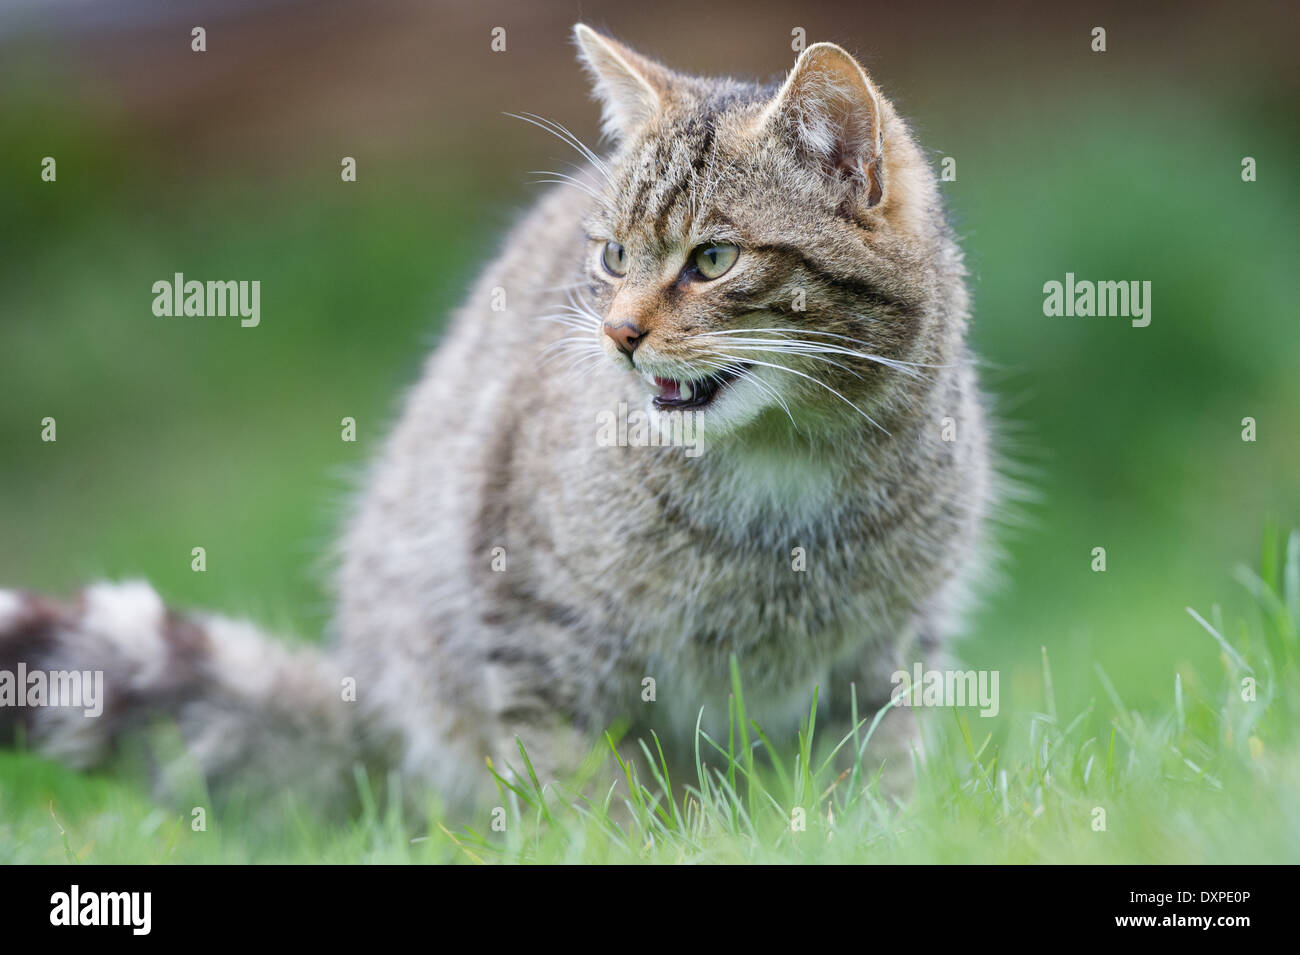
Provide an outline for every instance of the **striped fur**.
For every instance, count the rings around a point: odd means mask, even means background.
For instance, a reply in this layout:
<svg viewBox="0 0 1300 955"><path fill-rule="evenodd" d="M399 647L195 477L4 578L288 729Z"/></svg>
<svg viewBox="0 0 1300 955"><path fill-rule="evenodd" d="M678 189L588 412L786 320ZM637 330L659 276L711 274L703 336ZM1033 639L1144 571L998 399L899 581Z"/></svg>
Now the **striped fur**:
<svg viewBox="0 0 1300 955"><path fill-rule="evenodd" d="M106 766L122 756L144 760L158 794L166 799L205 798L193 784L203 779L218 800L244 789L260 799L293 781L323 807L346 807L356 793L351 768L361 758L349 709L335 687L340 684L325 656L269 640L253 625L211 615L186 616L166 608L157 593L142 581L90 586L65 606L16 591L0 591L0 671L82 671L103 673L103 712L88 717L80 706L0 706L0 742L20 739L34 749L80 769ZM187 750L179 753L164 739L156 741L148 730L156 721L178 730Z"/></svg>
<svg viewBox="0 0 1300 955"><path fill-rule="evenodd" d="M264 778L336 791L341 768L360 759L390 765L449 799L473 803L491 792L482 760L517 764L517 735L544 779L564 774L611 723L659 733L672 756L689 763L694 722L725 732L730 658L736 656L751 712L774 738L794 729L814 690L842 730L854 691L863 709L887 699L891 672L940 659L982 562L982 525L993 490L985 417L965 336L969 310L961 255L945 223L935 181L907 127L849 54L825 43L808 48L781 85L681 76L580 25L575 38L602 105L611 152L603 158L575 141L584 167L545 196L502 245L434 354L370 475L339 548L337 643L327 658L289 651L230 621L170 615L147 587L91 589L76 609L11 596L0 599L0 660L98 661L110 672L119 707L101 726L77 729L40 714L27 729L40 746L84 764L95 762L144 711L173 715L211 780L251 763ZM728 370L738 373L699 414L706 452L693 458L672 447L603 447L596 440L598 415L622 407L653 410L644 373L695 383ZM741 253L729 273L707 282L690 273L692 251L711 241L737 244ZM602 321L634 321L646 334L631 359L599 331ZM603 270L600 249L612 239L628 252L626 276ZM896 762L913 729L899 713L885 720ZM356 679L356 705L337 702L341 678ZM497 288L507 290L508 312L491 310ZM806 570L791 566L796 548L806 555ZM527 117L568 140L562 127Z"/></svg>
<svg viewBox="0 0 1300 955"><path fill-rule="evenodd" d="M863 706L886 699L891 671L940 657L981 563L981 527L992 487L983 410L965 337L969 309L961 256L946 225L933 176L903 122L846 52L823 44L810 48L779 87L680 76L581 26L576 38L603 105L612 151L546 197L507 239L432 359L375 469L343 547L340 630L377 700L376 717L406 741L404 768L448 791L472 789L478 757L517 761L514 736L524 738L544 776L576 761L593 732L621 720L640 733L652 729L689 763L691 730L702 705L706 727L725 729L729 657L736 654L752 711L775 735L791 730L818 686L828 716L847 714L853 684ZM639 371L692 379L724 362L755 359L785 368L753 367L758 381L734 381L700 415L709 450L693 460L674 448L598 448L593 437L596 413L620 406L646 409L651 393ZM743 250L730 274L709 283L682 280L691 250L724 239ZM790 355L729 347L726 341L767 337L845 345ZM598 329L603 319L634 321L648 331L631 362ZM628 274L616 279L603 270L599 253L608 239L628 250ZM900 713L884 720L900 747L910 738L910 723ZM505 317L488 310L492 288L505 287L512 307ZM790 568L796 546L809 555L806 573ZM504 573L490 566L496 546L508 555ZM644 679L656 680L656 702L643 700ZM956 441L943 441L944 418L955 421Z"/></svg>

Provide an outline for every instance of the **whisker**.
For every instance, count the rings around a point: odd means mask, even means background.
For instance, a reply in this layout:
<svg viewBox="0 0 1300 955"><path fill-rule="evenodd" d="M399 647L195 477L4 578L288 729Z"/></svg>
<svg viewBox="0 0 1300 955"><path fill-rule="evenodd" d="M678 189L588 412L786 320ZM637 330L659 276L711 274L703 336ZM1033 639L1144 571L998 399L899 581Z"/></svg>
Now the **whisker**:
<svg viewBox="0 0 1300 955"><path fill-rule="evenodd" d="M600 171L607 181L611 180L612 174L609 166L591 149L570 131L559 123L536 114L527 112L520 114L506 112L503 114L531 124L553 135L574 149Z"/></svg>
<svg viewBox="0 0 1300 955"><path fill-rule="evenodd" d="M549 286L531 286L532 290L543 292L557 292L584 287L588 284L588 280L580 280L580 281L563 285Z"/></svg>
<svg viewBox="0 0 1300 955"><path fill-rule="evenodd" d="M747 358L742 360L749 364L763 366L790 373L806 379L823 388L841 400L851 408L856 411L870 423L888 436L889 432L869 415L835 389L814 377L787 366ZM722 356L730 358L735 356Z"/></svg>
<svg viewBox="0 0 1300 955"><path fill-rule="evenodd" d="M598 313L586 302L582 299L581 294L584 289L570 289L566 295L570 307L585 317L590 319L599 326L603 320L603 316Z"/></svg>
<svg viewBox="0 0 1300 955"><path fill-rule="evenodd" d="M780 354L801 355L833 366L861 380L863 376L842 364L831 359L818 352L793 349L771 348L741 343L737 344L728 341L726 348Z"/></svg>
<svg viewBox="0 0 1300 955"><path fill-rule="evenodd" d="M543 366L563 358L564 362L560 370L563 374L573 375L580 371L584 371L606 357L600 350L572 349L570 350L558 351L544 358Z"/></svg>
<svg viewBox="0 0 1300 955"><path fill-rule="evenodd" d="M584 374L601 363L606 357L603 352L590 355L573 360L566 370L567 373L577 375L580 373Z"/></svg>
<svg viewBox="0 0 1300 955"><path fill-rule="evenodd" d="M702 362L711 366L720 368L724 373L730 373L743 380L749 381L769 395L779 404L798 432L799 428L787 404L775 388L764 382L751 372L738 363L717 362L710 359L702 359Z"/></svg>
<svg viewBox="0 0 1300 955"><path fill-rule="evenodd" d="M550 314L586 320L594 322L600 317L590 312L574 306L559 304L554 307L561 310Z"/></svg>
<svg viewBox="0 0 1300 955"><path fill-rule="evenodd" d="M797 432L801 431L786 402L774 387L764 382L753 372L746 369L739 369L736 373L741 379L749 381L762 390L772 396L786 414Z"/></svg>
<svg viewBox="0 0 1300 955"><path fill-rule="evenodd" d="M823 342L811 342L782 338L757 338L751 339L727 338L726 347L749 348L815 357L819 355L836 355L864 359L895 370L914 378L930 380L913 369L918 368L947 367L908 362ZM709 337L705 335L691 337Z"/></svg>
<svg viewBox="0 0 1300 955"><path fill-rule="evenodd" d="M586 184L574 178L561 173L550 172L539 170L534 170L529 173L554 176L558 178L547 178L532 180L533 184L555 184L568 185L578 189L611 212L615 209L606 196L601 195Z"/></svg>
<svg viewBox="0 0 1300 955"><path fill-rule="evenodd" d="M563 315L545 315L543 316L533 316L538 320L571 328L575 330L589 332L594 331L589 322L581 320L573 316Z"/></svg>
<svg viewBox="0 0 1300 955"><path fill-rule="evenodd" d="M539 358L549 360L559 356L592 351L593 343L589 340L584 339L580 340L572 338L568 338L550 343L539 352Z"/></svg>
<svg viewBox="0 0 1300 955"><path fill-rule="evenodd" d="M589 337L568 336L549 343L542 348L538 355L543 355L553 351L563 352L592 347L593 343Z"/></svg>
<svg viewBox="0 0 1300 955"><path fill-rule="evenodd" d="M819 335L845 341L859 345L870 346L869 342L838 334L811 329L755 327L757 328L746 328L717 330L690 337L706 337L716 335L733 335L742 334L790 332L800 334ZM940 369L954 367L950 364L941 364L910 362L899 359L887 359L882 356L862 355L884 362L891 362L899 366L908 366L922 368L936 368ZM820 345L827 347L835 347L827 343L807 342L782 337L775 339L766 339L761 341L794 342L811 346Z"/></svg>

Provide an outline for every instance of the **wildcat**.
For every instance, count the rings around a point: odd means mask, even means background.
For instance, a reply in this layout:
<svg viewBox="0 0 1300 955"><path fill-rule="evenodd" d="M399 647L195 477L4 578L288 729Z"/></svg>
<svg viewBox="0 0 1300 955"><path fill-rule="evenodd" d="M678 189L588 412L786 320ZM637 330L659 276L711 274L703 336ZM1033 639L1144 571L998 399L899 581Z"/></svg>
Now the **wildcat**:
<svg viewBox="0 0 1300 955"><path fill-rule="evenodd" d="M0 591L0 668L104 670L106 704L98 720L71 709L0 709L0 729L22 725L30 746L83 767L101 763L132 730L160 713L176 723L190 756L217 790L241 778L345 800L357 762L390 769L450 800L472 804L492 792L485 756L500 770L519 765L518 737L543 781L562 777L609 725L625 724L631 740L654 730L670 753L688 760L696 721L725 734L734 657L750 713L772 738L789 736L817 690L824 717L846 731L852 700L867 715L889 699L891 672L941 658L982 555L983 523L993 493L986 419L967 343L968 302L961 254L945 222L935 178L907 127L851 55L831 43L808 46L783 82L769 86L681 75L580 24L574 36L600 102L611 153L600 157L553 122L531 119L577 148L585 165L547 194L507 238L432 356L371 472L340 546L336 637L329 650L291 649L244 622L168 609L145 583L93 585L68 606L16 591ZM687 413L703 445L691 456L678 446L611 446L596 439L601 413L637 408L656 429ZM906 760L910 710L889 713L875 758Z"/></svg>

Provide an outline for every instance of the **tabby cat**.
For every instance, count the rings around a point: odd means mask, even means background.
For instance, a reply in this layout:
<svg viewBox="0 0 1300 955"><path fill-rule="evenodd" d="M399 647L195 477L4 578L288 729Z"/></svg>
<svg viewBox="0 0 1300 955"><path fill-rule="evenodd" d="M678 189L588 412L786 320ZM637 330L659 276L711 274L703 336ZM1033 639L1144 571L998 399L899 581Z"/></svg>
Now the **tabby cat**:
<svg viewBox="0 0 1300 955"><path fill-rule="evenodd" d="M866 715L889 699L891 672L940 659L981 559L982 523L992 495L987 426L966 337L969 308L961 254L946 224L934 175L907 127L850 54L828 42L806 48L781 84L683 76L580 24L575 39L601 105L610 152L601 157L552 121L527 117L571 144L583 159L511 232L431 358L373 469L342 541L335 640L328 651L292 649L243 622L169 610L145 583L93 585L67 606L16 591L0 592L0 668L103 669L107 704L97 720L70 709L0 709L0 724L23 723L30 746L83 767L102 762L130 730L156 714L171 718L212 787L248 779L345 800L357 762L389 769L454 801L473 805L493 793L485 757L501 772L520 765L517 737L543 780L562 778L610 725L626 726L629 741L655 731L670 754L689 762L696 722L725 734L734 658L750 713L772 738L788 738L817 690L824 719L844 730L853 703ZM866 758L904 764L913 725L904 710L890 713ZM630 440L636 424L661 440Z"/></svg>

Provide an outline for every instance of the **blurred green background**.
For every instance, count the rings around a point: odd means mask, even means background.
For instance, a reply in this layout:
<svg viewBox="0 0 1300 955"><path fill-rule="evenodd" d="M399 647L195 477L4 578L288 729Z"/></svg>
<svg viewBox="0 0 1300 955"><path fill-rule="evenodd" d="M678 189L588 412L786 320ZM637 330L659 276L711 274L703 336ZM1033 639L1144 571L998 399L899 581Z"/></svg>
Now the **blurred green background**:
<svg viewBox="0 0 1300 955"><path fill-rule="evenodd" d="M1129 706L1169 704L1176 670L1194 687L1218 651L1182 608L1236 600L1230 567L1257 561L1263 528L1300 519L1300 395L1296 322L1297 229L1296 12L1285 4L1188 5L1143 11L1093 4L1076 14L1024 5L911 4L655 3L219 3L124 2L104 8L69 2L12 4L0 20L0 583L63 593L97 577L146 576L175 604L234 612L312 639L328 628L330 548L351 493L444 321L512 221L537 193L527 172L572 158L556 140L501 113L540 112L594 143L598 122L568 36L579 17L682 70L774 78L792 63L791 30L849 46L909 119L935 160L956 158L958 179L942 186L971 267L976 344L1005 427L1004 453L1036 495L1004 533L1003 583L989 593L963 651L971 665L1002 670L1003 710L1041 708L1039 647L1048 647L1063 711L1100 694L1092 663L1101 662ZM193 278L261 280L261 327L244 330L235 319L155 318L151 285L180 271ZM1042 284L1077 277L1152 282L1152 325L1139 330L1120 318L1044 318ZM341 157L357 158L358 182L340 181ZM357 418L357 443L340 441L341 417ZM190 51L192 26L207 28L207 53ZM191 547L207 548L207 573L191 572ZM42 157L57 158L57 182L40 181ZM57 419L57 443L39 440L44 416ZM1108 572L1090 571L1095 546L1107 548ZM1094 26L1107 29L1107 52L1090 51ZM1241 181L1244 156L1257 160L1258 182ZM507 29L506 52L489 49L495 26ZM1257 420L1258 441L1240 439L1245 416Z"/></svg>

